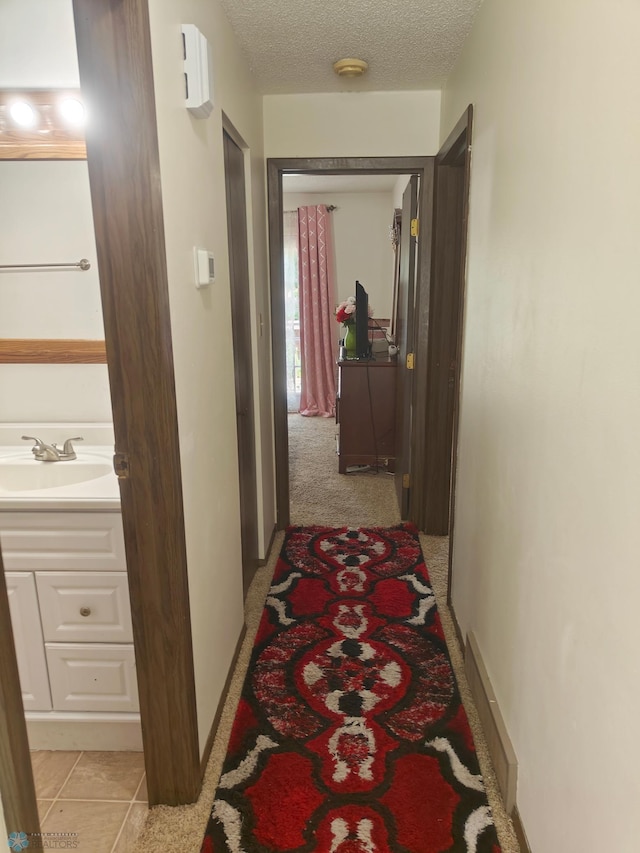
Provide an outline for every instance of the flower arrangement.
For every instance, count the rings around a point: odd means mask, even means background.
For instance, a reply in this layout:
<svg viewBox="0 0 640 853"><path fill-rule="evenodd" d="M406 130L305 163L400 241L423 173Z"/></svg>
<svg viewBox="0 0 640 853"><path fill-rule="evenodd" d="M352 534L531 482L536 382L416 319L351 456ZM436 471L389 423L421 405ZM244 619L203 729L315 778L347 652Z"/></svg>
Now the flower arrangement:
<svg viewBox="0 0 640 853"><path fill-rule="evenodd" d="M343 324L345 328L344 338L340 345L344 347L344 357L348 359L352 359L357 357L356 352L357 346L355 325L356 317L356 298L351 296L338 305L335 313L336 321ZM373 314L371 306L368 304L368 316L372 318Z"/></svg>
<svg viewBox="0 0 640 853"><path fill-rule="evenodd" d="M341 323L349 327L355 323L356 301L355 297L351 296L339 304L336 309L335 315L337 323ZM373 317L373 311L370 305L368 307L368 316Z"/></svg>

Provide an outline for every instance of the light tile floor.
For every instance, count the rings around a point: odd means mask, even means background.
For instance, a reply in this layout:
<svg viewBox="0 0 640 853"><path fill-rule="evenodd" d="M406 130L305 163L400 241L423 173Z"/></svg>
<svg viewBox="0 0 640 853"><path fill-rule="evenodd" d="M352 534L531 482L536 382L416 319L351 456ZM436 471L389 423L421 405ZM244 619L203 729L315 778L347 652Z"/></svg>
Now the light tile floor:
<svg viewBox="0 0 640 853"><path fill-rule="evenodd" d="M148 808L143 754L139 752L97 752L35 751L31 754L42 834L70 834L76 845L72 848L81 853L129 853L145 820Z"/></svg>

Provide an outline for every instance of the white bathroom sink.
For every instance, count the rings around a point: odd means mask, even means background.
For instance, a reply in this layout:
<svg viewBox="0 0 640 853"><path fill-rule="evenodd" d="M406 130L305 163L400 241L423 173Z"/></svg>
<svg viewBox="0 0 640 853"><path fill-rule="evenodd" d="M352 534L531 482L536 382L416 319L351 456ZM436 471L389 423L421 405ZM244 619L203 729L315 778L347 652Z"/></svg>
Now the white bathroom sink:
<svg viewBox="0 0 640 853"><path fill-rule="evenodd" d="M112 467L108 461L87 463L76 460L64 462L42 462L31 459L17 460L0 459L0 489L9 492L16 492L37 491L62 487L81 483L97 479L113 472Z"/></svg>

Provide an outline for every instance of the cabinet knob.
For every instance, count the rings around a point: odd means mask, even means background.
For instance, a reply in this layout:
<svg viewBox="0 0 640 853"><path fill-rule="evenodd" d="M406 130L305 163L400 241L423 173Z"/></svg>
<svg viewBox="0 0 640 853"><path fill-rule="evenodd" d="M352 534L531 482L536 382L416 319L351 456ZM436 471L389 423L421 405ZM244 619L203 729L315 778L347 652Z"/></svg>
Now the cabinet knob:
<svg viewBox="0 0 640 853"><path fill-rule="evenodd" d="M81 616L86 617L90 616L91 614L91 608L85 606L80 608L80 612Z"/></svg>

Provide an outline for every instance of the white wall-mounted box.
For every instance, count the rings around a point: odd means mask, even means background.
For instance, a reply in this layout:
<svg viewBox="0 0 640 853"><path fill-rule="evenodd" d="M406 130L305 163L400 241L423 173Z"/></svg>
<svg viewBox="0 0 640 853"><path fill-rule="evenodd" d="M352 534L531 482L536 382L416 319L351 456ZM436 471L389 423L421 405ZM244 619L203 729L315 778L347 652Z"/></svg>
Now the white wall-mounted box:
<svg viewBox="0 0 640 853"><path fill-rule="evenodd" d="M185 81L186 85L186 107L196 118L207 118L213 110L213 90L210 57L210 48L206 38L194 24L183 24L182 29Z"/></svg>

